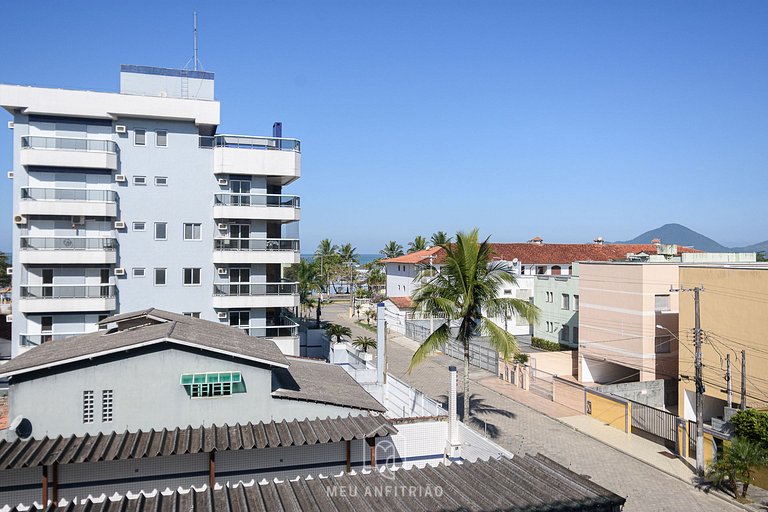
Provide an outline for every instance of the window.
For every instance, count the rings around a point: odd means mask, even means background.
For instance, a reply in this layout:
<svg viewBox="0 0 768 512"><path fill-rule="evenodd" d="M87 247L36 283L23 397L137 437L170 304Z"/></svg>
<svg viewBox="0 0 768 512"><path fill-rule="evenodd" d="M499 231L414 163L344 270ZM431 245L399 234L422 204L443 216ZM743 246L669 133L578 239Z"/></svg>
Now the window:
<svg viewBox="0 0 768 512"><path fill-rule="evenodd" d="M553 292L551 292L547 291L546 293L545 300L546 302L551 303L553 302L553 296L554 296Z"/></svg>
<svg viewBox="0 0 768 512"><path fill-rule="evenodd" d="M561 294L561 309L565 310L569 310L570 308L570 295L565 293Z"/></svg>
<svg viewBox="0 0 768 512"><path fill-rule="evenodd" d="M154 268L154 286L166 286L166 276L167 268Z"/></svg>
<svg viewBox="0 0 768 512"><path fill-rule="evenodd" d="M542 275L546 274L547 268L546 266L540 266L536 267L536 272L538 275Z"/></svg>
<svg viewBox="0 0 768 512"><path fill-rule="evenodd" d="M146 130L144 129L136 128L134 131L134 144L137 146L146 146Z"/></svg>
<svg viewBox="0 0 768 512"><path fill-rule="evenodd" d="M137 176L133 176L133 183L134 185L145 186L147 183L146 176L136 175Z"/></svg>
<svg viewBox="0 0 768 512"><path fill-rule="evenodd" d="M145 276L145 268L138 268L136 267L132 269L132 276L135 278L144 278Z"/></svg>
<svg viewBox="0 0 768 512"><path fill-rule="evenodd" d="M579 295L575 295L573 296L574 298L573 309L574 311L578 311L579 309Z"/></svg>
<svg viewBox="0 0 768 512"><path fill-rule="evenodd" d="M146 223L142 221L137 221L132 223L132 227L133 231L142 231L142 232L146 230Z"/></svg>
<svg viewBox="0 0 768 512"><path fill-rule="evenodd" d="M512 294L512 290L510 289L505 289L504 292L505 295L510 295Z"/></svg>
<svg viewBox="0 0 768 512"><path fill-rule="evenodd" d="M111 422L113 418L113 390L102 390L102 422Z"/></svg>
<svg viewBox="0 0 768 512"><path fill-rule="evenodd" d="M185 241L194 240L201 240L201 223L185 223L183 236Z"/></svg>
<svg viewBox="0 0 768 512"><path fill-rule="evenodd" d="M200 285L201 268L183 268L183 284L188 286L193 285Z"/></svg>
<svg viewBox="0 0 768 512"><path fill-rule="evenodd" d="M244 332L249 333L248 328L250 324L250 313L248 310L240 311L234 311L230 310L229 315L229 325L235 327L242 329Z"/></svg>
<svg viewBox="0 0 768 512"><path fill-rule="evenodd" d="M655 295L655 311L658 312L670 311L670 295Z"/></svg>
<svg viewBox="0 0 768 512"><path fill-rule="evenodd" d="M167 147L168 138L168 134L167 130L156 130L156 146L159 147Z"/></svg>
<svg viewBox="0 0 768 512"><path fill-rule="evenodd" d="M223 396L228 396L234 393L240 393L245 392L245 387L240 372L232 371L234 372L221 372L199 373L182 374L180 378L180 383L191 398L199 398Z"/></svg>
<svg viewBox="0 0 768 512"><path fill-rule="evenodd" d="M569 341L570 335L570 327L567 325L563 325L561 331L561 339L564 341Z"/></svg>
<svg viewBox="0 0 768 512"><path fill-rule="evenodd" d="M155 228L155 240L167 240L167 222L155 222L154 226Z"/></svg>
<svg viewBox="0 0 768 512"><path fill-rule="evenodd" d="M53 330L53 316L41 316L41 344L52 340L52 335L50 334Z"/></svg>
<svg viewBox="0 0 768 512"><path fill-rule="evenodd" d="M200 312L184 312L183 315L186 316L194 318L200 318Z"/></svg>
<svg viewBox="0 0 768 512"><path fill-rule="evenodd" d="M83 391L83 423L85 424L94 422L94 392L91 390Z"/></svg>
<svg viewBox="0 0 768 512"><path fill-rule="evenodd" d="M659 335L655 337L655 353L671 353L671 335Z"/></svg>
<svg viewBox="0 0 768 512"><path fill-rule="evenodd" d="M167 186L168 184L168 178L165 176L155 176L154 180L155 186Z"/></svg>

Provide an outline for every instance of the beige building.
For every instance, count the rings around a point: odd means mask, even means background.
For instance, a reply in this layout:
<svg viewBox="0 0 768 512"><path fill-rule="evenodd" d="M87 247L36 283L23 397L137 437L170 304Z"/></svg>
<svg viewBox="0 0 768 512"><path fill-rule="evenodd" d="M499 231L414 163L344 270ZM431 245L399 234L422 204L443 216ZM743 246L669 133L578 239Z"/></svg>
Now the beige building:
<svg viewBox="0 0 768 512"><path fill-rule="evenodd" d="M691 288L699 286L704 288L700 295L700 307L702 338L703 377L705 388L704 419L707 424L714 418L722 417L727 403L726 358L730 356L732 371L733 406L738 407L741 401L740 394L742 374L741 369L741 351L746 350L746 406L757 408L768 408L768 265L753 264L749 265L730 265L680 266L680 282L683 287ZM681 379L679 390L679 415L691 420L695 420L694 313L694 299L692 291L680 295L679 322L679 339L692 350L679 350L679 371Z"/></svg>

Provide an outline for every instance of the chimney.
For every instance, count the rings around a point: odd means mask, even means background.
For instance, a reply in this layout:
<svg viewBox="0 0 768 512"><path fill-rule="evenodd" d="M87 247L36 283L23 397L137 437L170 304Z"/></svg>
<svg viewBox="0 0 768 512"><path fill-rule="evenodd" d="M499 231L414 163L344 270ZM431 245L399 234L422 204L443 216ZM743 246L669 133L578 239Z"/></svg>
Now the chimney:
<svg viewBox="0 0 768 512"><path fill-rule="evenodd" d="M528 241L530 243L539 244L539 245L543 244L543 239L540 237L537 236Z"/></svg>
<svg viewBox="0 0 768 512"><path fill-rule="evenodd" d="M603 237L599 236L593 240L595 244L599 245L603 245L604 244L604 240Z"/></svg>
<svg viewBox="0 0 768 512"><path fill-rule="evenodd" d="M273 128L272 132L273 137L278 138L282 138L282 122L277 122L273 123Z"/></svg>
<svg viewBox="0 0 768 512"><path fill-rule="evenodd" d="M446 449L447 459L452 460L461 457L461 444L459 438L459 425L457 411L457 370L455 366L449 366L449 376L450 380L449 387L449 414L448 418L449 422L449 429Z"/></svg>

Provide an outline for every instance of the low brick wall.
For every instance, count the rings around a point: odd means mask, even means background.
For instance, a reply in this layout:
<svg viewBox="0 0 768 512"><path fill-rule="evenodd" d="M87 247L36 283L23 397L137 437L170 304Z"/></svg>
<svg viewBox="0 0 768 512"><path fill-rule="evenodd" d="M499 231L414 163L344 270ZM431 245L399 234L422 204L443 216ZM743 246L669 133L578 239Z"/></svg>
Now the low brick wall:
<svg viewBox="0 0 768 512"><path fill-rule="evenodd" d="M575 382L555 376L553 379L553 400L557 403L573 409L579 413L584 414L584 387Z"/></svg>

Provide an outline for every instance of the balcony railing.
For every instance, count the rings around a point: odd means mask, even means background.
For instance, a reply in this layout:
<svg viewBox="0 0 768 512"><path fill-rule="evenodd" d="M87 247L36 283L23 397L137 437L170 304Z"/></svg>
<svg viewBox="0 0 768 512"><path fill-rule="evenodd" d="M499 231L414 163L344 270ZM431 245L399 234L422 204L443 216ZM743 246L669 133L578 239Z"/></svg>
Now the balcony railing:
<svg viewBox="0 0 768 512"><path fill-rule="evenodd" d="M85 139L79 138L45 137L43 136L22 136L21 141L21 145L22 149L51 149L77 151L98 152L111 153L116 154L118 151L118 146L115 142L108 140Z"/></svg>
<svg viewBox="0 0 768 512"><path fill-rule="evenodd" d="M300 152L300 141L296 139L268 137L225 135L218 135L214 136L200 136L199 146L202 148L213 148L217 147L241 149L274 150L278 150Z"/></svg>
<svg viewBox="0 0 768 512"><path fill-rule="evenodd" d="M110 190L82 189L58 188L47 188L23 187L21 190L21 200L57 201L55 200L66 201L102 202L113 203L117 201L117 192Z"/></svg>
<svg viewBox="0 0 768 512"><path fill-rule="evenodd" d="M22 285L20 288L20 294L22 299L76 299L99 298L115 298L116 285L107 284L101 284L99 285Z"/></svg>
<svg viewBox="0 0 768 512"><path fill-rule="evenodd" d="M219 251L277 251L298 252L300 244L298 239L261 239L251 238L247 239L237 238L222 238L218 239L214 239L214 250Z"/></svg>
<svg viewBox="0 0 768 512"><path fill-rule="evenodd" d="M226 283L214 284L214 296L269 296L292 295L298 294L298 283L292 282L287 282L283 283L256 283L252 284L246 283Z"/></svg>
<svg viewBox="0 0 768 512"><path fill-rule="evenodd" d="M117 239L113 238L85 237L20 237L20 250L70 250L103 251L113 251L117 249Z"/></svg>
<svg viewBox="0 0 768 512"><path fill-rule="evenodd" d="M300 200L299 196L270 194L241 194L225 193L223 194L215 194L214 201L215 206L260 206L275 207L300 208Z"/></svg>
<svg viewBox="0 0 768 512"><path fill-rule="evenodd" d="M20 342L21 346L29 347L38 346L46 342L64 339L74 336L85 334L81 332L73 332L71 333L51 333L29 334L20 334Z"/></svg>
<svg viewBox="0 0 768 512"><path fill-rule="evenodd" d="M298 335L298 329L299 325L295 322L287 318L280 318L276 324L264 326L246 327L237 327L252 336L259 337L290 337Z"/></svg>

